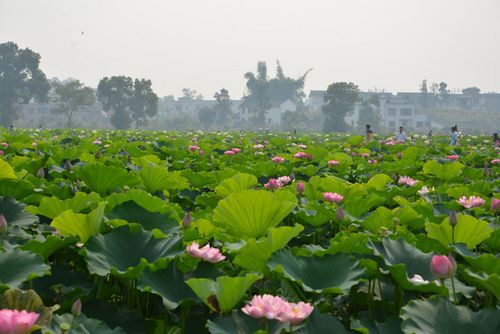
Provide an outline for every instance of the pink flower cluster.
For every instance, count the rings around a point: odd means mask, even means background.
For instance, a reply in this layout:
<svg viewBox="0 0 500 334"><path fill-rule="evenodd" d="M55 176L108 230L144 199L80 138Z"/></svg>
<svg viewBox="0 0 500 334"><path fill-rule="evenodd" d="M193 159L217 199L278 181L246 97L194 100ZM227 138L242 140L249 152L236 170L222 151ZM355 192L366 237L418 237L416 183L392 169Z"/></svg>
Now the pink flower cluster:
<svg viewBox="0 0 500 334"><path fill-rule="evenodd" d="M279 156L276 156L271 159L274 163L282 163L286 160L284 158Z"/></svg>
<svg viewBox="0 0 500 334"><path fill-rule="evenodd" d="M302 159L307 157L307 154L304 152L301 151L296 153L292 156L295 158Z"/></svg>
<svg viewBox="0 0 500 334"><path fill-rule="evenodd" d="M311 304L302 302L296 303L290 303L281 297L266 294L262 295L255 295L249 304L245 305L241 310L246 314L254 318L260 319L261 318L265 318L269 320L277 320L281 322L289 322L293 325L298 325L304 320L313 312L314 308Z"/></svg>
<svg viewBox="0 0 500 334"><path fill-rule="evenodd" d="M323 199L328 202L333 203L333 202L336 203L340 202L343 200L343 196L337 193L328 192L324 192L323 195Z"/></svg>
<svg viewBox="0 0 500 334"><path fill-rule="evenodd" d="M288 176L282 176L276 179L273 178L269 179L268 183L264 184L264 187L267 189L273 190L278 189L286 185L291 182L291 178Z"/></svg>
<svg viewBox="0 0 500 334"><path fill-rule="evenodd" d="M16 310L2 309L0 312L0 333L5 334L22 334L29 333L31 329L39 317L39 314L34 312L28 312L24 310L20 311Z"/></svg>
<svg viewBox="0 0 500 334"><path fill-rule="evenodd" d="M474 196L470 196L468 199L466 196L461 196L457 202L465 208L471 208L480 206L484 204L485 202L485 200L479 197Z"/></svg>
<svg viewBox="0 0 500 334"><path fill-rule="evenodd" d="M416 184L418 182L410 177L406 176L401 176L398 181L399 184L403 184L408 186L412 186Z"/></svg>
<svg viewBox="0 0 500 334"><path fill-rule="evenodd" d="M212 247L208 244L200 248L198 243L195 242L189 245L188 245L186 249L190 256L201 259L206 262L215 263L222 261L227 257L223 256L220 251L218 248Z"/></svg>
<svg viewBox="0 0 500 334"><path fill-rule="evenodd" d="M329 160L328 163L329 166L336 166L340 164L340 162L336 160Z"/></svg>

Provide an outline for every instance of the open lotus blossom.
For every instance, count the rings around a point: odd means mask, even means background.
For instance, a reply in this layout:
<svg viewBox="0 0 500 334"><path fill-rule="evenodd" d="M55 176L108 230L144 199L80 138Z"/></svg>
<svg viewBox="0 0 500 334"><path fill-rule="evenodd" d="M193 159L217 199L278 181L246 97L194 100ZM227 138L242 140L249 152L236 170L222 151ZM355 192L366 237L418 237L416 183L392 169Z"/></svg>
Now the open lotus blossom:
<svg viewBox="0 0 500 334"><path fill-rule="evenodd" d="M257 144L252 147L255 149L263 149L264 147L265 146L261 144Z"/></svg>
<svg viewBox="0 0 500 334"><path fill-rule="evenodd" d="M302 152L298 152L293 155L294 158L303 159L301 158L306 158L307 156L307 154L306 153L301 151Z"/></svg>
<svg viewBox="0 0 500 334"><path fill-rule="evenodd" d="M361 153L360 156L365 158L369 157L369 153Z"/></svg>
<svg viewBox="0 0 500 334"><path fill-rule="evenodd" d="M491 204L491 210L494 212L499 212L500 210L500 199L492 199Z"/></svg>
<svg viewBox="0 0 500 334"><path fill-rule="evenodd" d="M187 251L192 257L201 259L207 262L216 263L222 261L227 257L223 256L220 251L218 248L212 247L208 244L200 248L198 243L195 242L187 246Z"/></svg>
<svg viewBox="0 0 500 334"><path fill-rule="evenodd" d="M277 179L271 178L264 186L266 189L273 190L279 189L281 186Z"/></svg>
<svg viewBox="0 0 500 334"><path fill-rule="evenodd" d="M430 190L427 186L423 186L420 190L416 191L422 196L423 196L435 190L434 187L430 188Z"/></svg>
<svg viewBox="0 0 500 334"><path fill-rule="evenodd" d="M284 158L279 156L276 156L271 159L274 163L282 163L286 160Z"/></svg>
<svg viewBox="0 0 500 334"><path fill-rule="evenodd" d="M196 145L190 145L188 149L188 150L192 152L195 151L200 150L200 147Z"/></svg>
<svg viewBox="0 0 500 334"><path fill-rule="evenodd" d="M287 176L282 176L277 179L277 180L280 185L280 186L284 186L291 182L292 181L291 177Z"/></svg>
<svg viewBox="0 0 500 334"><path fill-rule="evenodd" d="M32 147L37 147L37 143L35 142L33 142L32 145Z"/></svg>
<svg viewBox="0 0 500 334"><path fill-rule="evenodd" d="M377 160L373 159L374 160L370 159L368 160L368 164L376 164L379 162Z"/></svg>
<svg viewBox="0 0 500 334"><path fill-rule="evenodd" d="M414 284L419 285L423 284L427 284L430 282L428 281L423 279L423 277L417 274L413 274L415 275L411 278L410 277L410 282L412 282Z"/></svg>
<svg viewBox="0 0 500 334"><path fill-rule="evenodd" d="M2 309L0 312L0 334L22 334L29 333L31 329L39 317L39 314L34 312L28 312L24 310L20 311L16 310Z"/></svg>
<svg viewBox="0 0 500 334"><path fill-rule="evenodd" d="M336 160L329 160L328 163L329 166L336 166L340 164L340 162Z"/></svg>
<svg viewBox="0 0 500 334"><path fill-rule="evenodd" d="M418 182L410 177L406 176L401 176L398 181L399 184L403 184L408 186L412 186L416 184Z"/></svg>
<svg viewBox="0 0 500 334"><path fill-rule="evenodd" d="M228 150L224 152L224 155L231 156L235 154L235 152L231 150Z"/></svg>
<svg viewBox="0 0 500 334"><path fill-rule="evenodd" d="M449 256L443 255L434 255L431 260L430 270L432 274L439 278L444 278L442 279L450 278L454 273L456 269L456 263L454 259L450 254Z"/></svg>
<svg viewBox="0 0 500 334"><path fill-rule="evenodd" d="M451 160L456 160L460 157L457 155L448 155L447 158Z"/></svg>
<svg viewBox="0 0 500 334"><path fill-rule="evenodd" d="M500 159L495 159L490 162L494 165L499 164L500 164Z"/></svg>
<svg viewBox="0 0 500 334"><path fill-rule="evenodd" d="M466 196L462 196L456 201L460 204L465 208L471 208L480 206L484 204L485 202L485 200L479 197L474 196L470 196L468 199Z"/></svg>
<svg viewBox="0 0 500 334"><path fill-rule="evenodd" d="M3 155L4 155L4 151L2 150L0 150L0 156Z"/></svg>
<svg viewBox="0 0 500 334"><path fill-rule="evenodd" d="M5 142L2 142L1 145L2 147L7 148L9 147L9 144Z"/></svg>
<svg viewBox="0 0 500 334"><path fill-rule="evenodd" d="M103 143L101 141L96 139L96 140L93 141L92 144L97 145L99 145Z"/></svg>
<svg viewBox="0 0 500 334"><path fill-rule="evenodd" d="M328 192L324 192L323 195L323 199L328 202L332 203L333 202L337 203L343 200L343 196L337 193Z"/></svg>
<svg viewBox="0 0 500 334"><path fill-rule="evenodd" d="M239 148L232 148L231 151L232 151L236 154L241 152L241 149Z"/></svg>
<svg viewBox="0 0 500 334"><path fill-rule="evenodd" d="M293 325L297 325L307 318L313 312L314 308L310 303L306 303L302 302L296 303L287 303L287 310L282 313L275 318L281 322L289 322Z"/></svg>
<svg viewBox="0 0 500 334"><path fill-rule="evenodd" d="M304 144L299 144L298 147L302 149L306 149L308 147Z"/></svg>

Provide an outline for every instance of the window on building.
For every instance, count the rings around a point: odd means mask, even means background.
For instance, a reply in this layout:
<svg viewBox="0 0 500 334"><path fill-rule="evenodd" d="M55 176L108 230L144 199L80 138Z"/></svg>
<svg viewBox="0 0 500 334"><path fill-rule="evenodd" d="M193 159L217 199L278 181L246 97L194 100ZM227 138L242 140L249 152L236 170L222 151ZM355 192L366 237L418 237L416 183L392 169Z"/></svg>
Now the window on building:
<svg viewBox="0 0 500 334"><path fill-rule="evenodd" d="M390 128L395 127L395 121L389 121L388 123L389 127L392 127Z"/></svg>
<svg viewBox="0 0 500 334"><path fill-rule="evenodd" d="M397 114L397 109L395 108L389 108L388 111L388 116L396 116Z"/></svg>
<svg viewBox="0 0 500 334"><path fill-rule="evenodd" d="M403 116L412 116L412 109L410 108L401 108L400 111L400 115Z"/></svg>
<svg viewBox="0 0 500 334"><path fill-rule="evenodd" d="M400 125L404 127L406 127L411 126L412 122L411 123L411 119L403 119L401 120L400 121Z"/></svg>

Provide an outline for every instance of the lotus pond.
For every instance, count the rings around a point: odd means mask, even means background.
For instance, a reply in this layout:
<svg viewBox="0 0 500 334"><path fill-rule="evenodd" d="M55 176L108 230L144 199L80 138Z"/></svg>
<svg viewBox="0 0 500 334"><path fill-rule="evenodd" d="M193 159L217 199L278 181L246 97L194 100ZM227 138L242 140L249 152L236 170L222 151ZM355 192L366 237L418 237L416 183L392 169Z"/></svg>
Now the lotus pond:
<svg viewBox="0 0 500 334"><path fill-rule="evenodd" d="M402 144L382 136L366 144L361 136L277 133L235 133L49 130L0 130L0 333L210 333L214 334L261 333L438 333L443 334L500 333L500 236L499 149L486 137L465 136L458 147L448 147L448 138L436 136L431 139L417 136Z"/></svg>

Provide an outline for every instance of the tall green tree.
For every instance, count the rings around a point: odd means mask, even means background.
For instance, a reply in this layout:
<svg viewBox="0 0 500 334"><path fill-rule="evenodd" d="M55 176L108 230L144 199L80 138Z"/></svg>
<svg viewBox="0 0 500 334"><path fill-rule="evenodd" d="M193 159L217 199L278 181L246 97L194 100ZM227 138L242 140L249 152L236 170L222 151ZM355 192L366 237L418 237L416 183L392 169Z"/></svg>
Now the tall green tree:
<svg viewBox="0 0 500 334"><path fill-rule="evenodd" d="M216 101L215 107L216 115L216 121L217 125L221 126L227 123L232 113L232 102L228 90L223 87L220 91L215 93L214 97Z"/></svg>
<svg viewBox="0 0 500 334"><path fill-rule="evenodd" d="M53 97L53 101L56 105L55 111L66 114L67 120L68 128L72 128L72 119L75 113L81 110L85 107L93 105L96 101L95 91L90 87L86 87L78 80L71 80L64 82L52 81Z"/></svg>
<svg viewBox="0 0 500 334"><path fill-rule="evenodd" d="M448 94L448 88L447 90L448 85L444 82L440 82L442 83L439 83L439 95L441 100L443 101L447 100Z"/></svg>
<svg viewBox="0 0 500 334"><path fill-rule="evenodd" d="M428 105L428 93L427 80L424 79L421 84L420 88L421 96L421 102L424 109L427 109Z"/></svg>
<svg viewBox="0 0 500 334"><path fill-rule="evenodd" d="M325 116L325 120L323 128L325 132L338 131L345 131L349 128L344 119L349 114L354 110L355 104L359 99L359 91L358 86L351 82L337 82L328 86L327 90L324 96L324 101L325 103L321 109Z"/></svg>
<svg viewBox="0 0 500 334"><path fill-rule="evenodd" d="M148 122L148 118L154 117L158 111L158 97L152 89L152 85L151 80L141 79L134 79L134 89L132 97L130 99L130 107L131 117L134 122L136 127L146 126Z"/></svg>
<svg viewBox="0 0 500 334"><path fill-rule="evenodd" d="M16 106L22 104L26 104L33 98L43 103L48 101L47 95L50 87L45 75L39 67L41 56L28 48L20 49L16 43L10 42L0 44L0 125L8 126L17 118L16 111Z"/></svg>
<svg viewBox="0 0 500 334"><path fill-rule="evenodd" d="M358 127L358 131L361 131L365 129L366 124L370 124L372 129L378 129L381 119L379 112L375 108L377 105L373 103L373 100L369 100L361 103L359 110Z"/></svg>
<svg viewBox="0 0 500 334"><path fill-rule="evenodd" d="M199 110L198 115L198 119L201 124L204 125L205 129L207 129L216 122L217 112L214 108L204 107Z"/></svg>

